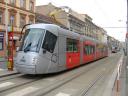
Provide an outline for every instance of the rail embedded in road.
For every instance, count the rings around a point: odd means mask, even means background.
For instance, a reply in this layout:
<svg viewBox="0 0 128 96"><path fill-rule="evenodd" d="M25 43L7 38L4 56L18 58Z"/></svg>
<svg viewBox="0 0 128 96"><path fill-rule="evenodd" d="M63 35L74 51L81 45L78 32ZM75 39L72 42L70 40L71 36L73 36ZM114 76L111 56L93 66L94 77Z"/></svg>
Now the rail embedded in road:
<svg viewBox="0 0 128 96"><path fill-rule="evenodd" d="M98 82L103 79L106 83L105 79L108 80L108 74L110 75L116 65L115 62L118 62L118 60L120 56L120 54L115 54L117 55L111 55L111 57L108 57L97 61L84 66L82 66L78 68L65 72L60 73L53 76L40 77L40 80L37 75L37 78L33 77L34 78L28 78L28 82L23 75L22 77L15 79L16 78L12 79L14 85L10 85L5 87L6 88L0 88L0 95L5 96L3 95L12 96L15 94L17 94L22 91L21 96L24 95L29 96L27 95L34 96L38 96L36 95L45 96L52 96L58 94L60 93L58 92L64 92L76 96L74 95L79 94L82 92L85 94L87 91L85 90L88 90L89 94L91 92L90 89L93 89L95 85ZM2 83L11 82L11 80L1 81L0 85L0 87ZM68 89L72 91L71 92L71 93L66 90L63 89ZM28 90L32 89L31 90L31 91ZM76 90L74 91L71 90ZM24 93L22 92L25 91ZM26 91L27 90L29 91Z"/></svg>

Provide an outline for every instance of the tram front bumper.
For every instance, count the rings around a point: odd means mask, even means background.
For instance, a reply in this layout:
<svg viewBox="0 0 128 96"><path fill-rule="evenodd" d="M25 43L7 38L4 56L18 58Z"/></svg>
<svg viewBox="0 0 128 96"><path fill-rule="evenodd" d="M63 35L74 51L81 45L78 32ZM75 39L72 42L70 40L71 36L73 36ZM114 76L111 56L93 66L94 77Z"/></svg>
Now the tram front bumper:
<svg viewBox="0 0 128 96"><path fill-rule="evenodd" d="M16 69L19 73L26 74L36 74L36 72L35 65L30 65L32 66L28 65L30 66L26 65L15 65Z"/></svg>

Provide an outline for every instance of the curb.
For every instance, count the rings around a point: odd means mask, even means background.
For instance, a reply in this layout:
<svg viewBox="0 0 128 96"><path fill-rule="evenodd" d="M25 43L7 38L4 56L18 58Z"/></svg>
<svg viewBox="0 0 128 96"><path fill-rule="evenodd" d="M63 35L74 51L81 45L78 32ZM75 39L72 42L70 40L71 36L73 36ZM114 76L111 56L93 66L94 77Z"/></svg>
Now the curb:
<svg viewBox="0 0 128 96"><path fill-rule="evenodd" d="M1 73L0 78L9 76L19 74L19 73L15 71L16 72L6 73L2 74Z"/></svg>
<svg viewBox="0 0 128 96"><path fill-rule="evenodd" d="M113 88L116 81L118 77L118 67L122 58L124 57L122 56L121 56L117 65L117 66L112 74L109 78L110 78L107 86L106 87L105 91L103 96L112 96Z"/></svg>

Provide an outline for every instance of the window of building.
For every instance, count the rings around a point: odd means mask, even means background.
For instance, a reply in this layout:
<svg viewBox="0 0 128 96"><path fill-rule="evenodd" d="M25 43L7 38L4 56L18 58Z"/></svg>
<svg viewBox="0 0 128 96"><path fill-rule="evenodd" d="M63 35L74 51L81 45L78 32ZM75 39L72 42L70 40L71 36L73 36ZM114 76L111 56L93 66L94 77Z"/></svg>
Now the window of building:
<svg viewBox="0 0 128 96"><path fill-rule="evenodd" d="M26 23L26 16L24 15L20 15L20 27L23 27Z"/></svg>
<svg viewBox="0 0 128 96"><path fill-rule="evenodd" d="M78 52L79 50L78 51L79 47L78 48L79 41L78 40L72 39L67 38L67 51L70 52Z"/></svg>
<svg viewBox="0 0 128 96"><path fill-rule="evenodd" d="M9 23L10 26L13 26L11 25L16 26L16 18L15 14L10 14Z"/></svg>
<svg viewBox="0 0 128 96"><path fill-rule="evenodd" d="M26 0L20 0L20 7L25 8L27 7L25 7L26 5Z"/></svg>
<svg viewBox="0 0 128 96"><path fill-rule="evenodd" d="M30 10L33 11L34 11L34 2L32 1L30 1Z"/></svg>
<svg viewBox="0 0 128 96"><path fill-rule="evenodd" d="M11 25L16 26L16 15L17 11L13 9L9 9L9 25L11 26L13 26Z"/></svg>
<svg viewBox="0 0 128 96"><path fill-rule="evenodd" d="M16 0L10 0L10 4L15 5L16 4Z"/></svg>
<svg viewBox="0 0 128 96"><path fill-rule="evenodd" d="M0 24L4 23L3 22L3 13L4 12L0 11Z"/></svg>
<svg viewBox="0 0 128 96"><path fill-rule="evenodd" d="M29 20L29 24L33 24L34 22L34 18L30 18Z"/></svg>
<svg viewBox="0 0 128 96"><path fill-rule="evenodd" d="M0 32L0 50L3 50L4 46L4 33Z"/></svg>
<svg viewBox="0 0 128 96"><path fill-rule="evenodd" d="M4 0L0 0L0 2L4 2Z"/></svg>
<svg viewBox="0 0 128 96"><path fill-rule="evenodd" d="M0 38L0 50L3 50L3 40L2 42Z"/></svg>
<svg viewBox="0 0 128 96"><path fill-rule="evenodd" d="M3 39L0 38L0 50L3 50Z"/></svg>

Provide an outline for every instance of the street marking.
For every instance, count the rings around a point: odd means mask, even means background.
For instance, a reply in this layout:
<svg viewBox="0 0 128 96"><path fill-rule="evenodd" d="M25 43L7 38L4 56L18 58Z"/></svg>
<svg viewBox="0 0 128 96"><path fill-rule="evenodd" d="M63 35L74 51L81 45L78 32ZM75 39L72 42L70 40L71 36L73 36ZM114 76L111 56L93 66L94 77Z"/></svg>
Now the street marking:
<svg viewBox="0 0 128 96"><path fill-rule="evenodd" d="M127 68L128 70L128 65Z"/></svg>
<svg viewBox="0 0 128 96"><path fill-rule="evenodd" d="M0 71L6 70L1 68L0 67Z"/></svg>
<svg viewBox="0 0 128 96"><path fill-rule="evenodd" d="M23 96L34 91L38 90L40 88L32 87L29 87L22 89L18 91L14 92L11 93L6 95L7 96Z"/></svg>
<svg viewBox="0 0 128 96"><path fill-rule="evenodd" d="M105 68L101 69L104 71L107 69Z"/></svg>
<svg viewBox="0 0 128 96"><path fill-rule="evenodd" d="M8 86L15 84L11 82L4 82L6 83L1 83L0 86L0 88Z"/></svg>
<svg viewBox="0 0 128 96"><path fill-rule="evenodd" d="M45 79L43 80L51 81L52 82L56 80L57 79L52 78L54 79L51 78L49 79Z"/></svg>
<svg viewBox="0 0 128 96"><path fill-rule="evenodd" d="M72 95L68 94L60 92L61 93L59 93L54 96L70 96Z"/></svg>

